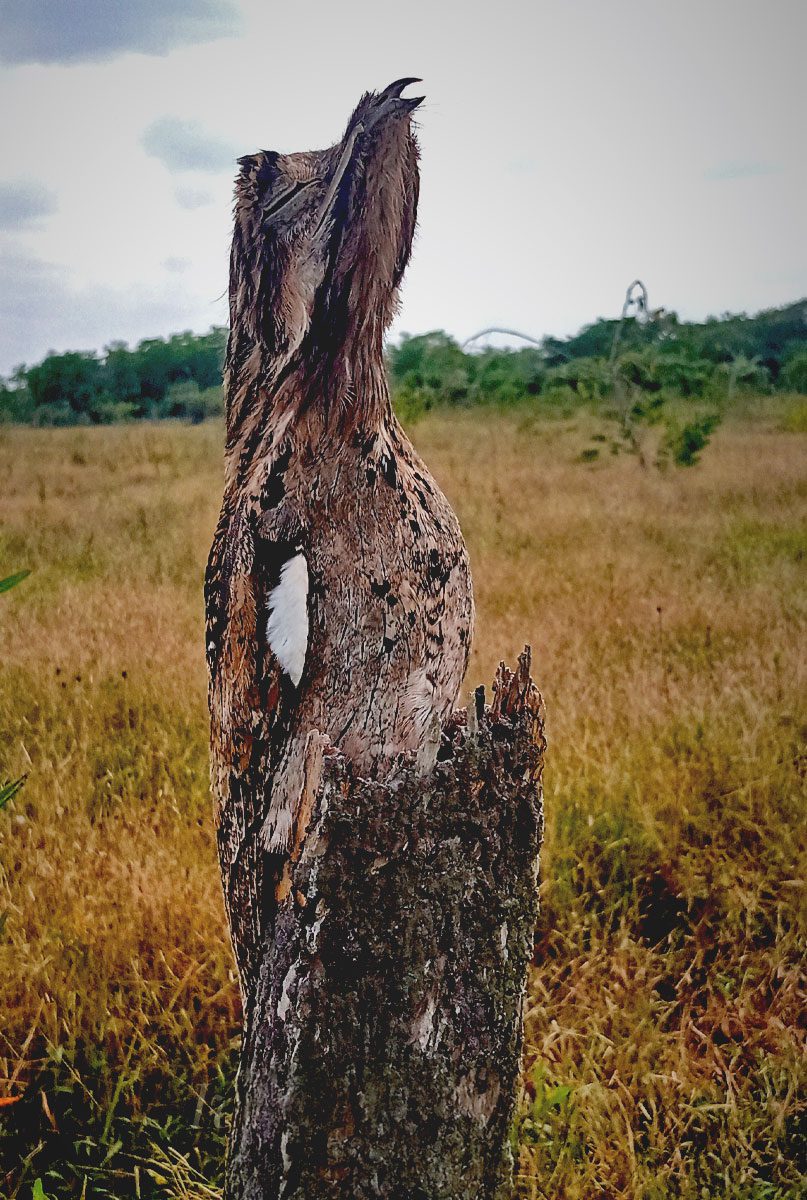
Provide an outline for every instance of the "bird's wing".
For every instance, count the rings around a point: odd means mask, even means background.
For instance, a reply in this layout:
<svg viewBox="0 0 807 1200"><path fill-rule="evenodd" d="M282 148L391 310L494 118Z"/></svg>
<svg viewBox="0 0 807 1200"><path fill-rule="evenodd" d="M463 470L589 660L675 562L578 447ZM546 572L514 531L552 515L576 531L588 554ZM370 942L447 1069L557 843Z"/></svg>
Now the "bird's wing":
<svg viewBox="0 0 807 1200"><path fill-rule="evenodd" d="M245 992L255 973L254 951L262 944L266 916L261 898L266 894L265 874L280 875L283 842L268 846L263 829L279 799L274 796L274 780L303 677L308 640L308 566L303 552L291 543L256 540L246 521L235 515L219 525L209 563L206 581L207 632L211 726L211 780L217 808L217 835L226 905Z"/></svg>

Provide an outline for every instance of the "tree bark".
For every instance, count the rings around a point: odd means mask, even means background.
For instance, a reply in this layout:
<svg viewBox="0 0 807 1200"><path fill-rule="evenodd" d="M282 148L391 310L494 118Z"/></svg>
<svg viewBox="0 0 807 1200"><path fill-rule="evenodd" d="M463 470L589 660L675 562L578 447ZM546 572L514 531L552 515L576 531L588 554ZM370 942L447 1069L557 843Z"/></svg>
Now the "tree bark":
<svg viewBox="0 0 807 1200"><path fill-rule="evenodd" d="M271 938L264 947L257 987L248 1004L227 1170L226 1198L237 1200L502 1200L513 1185L509 1137L520 1067L523 998L537 912L538 858L542 833L541 775L544 746L541 698L531 681L528 648L514 673L501 664L489 709L479 688L468 711L455 713L431 745L382 782L359 779L343 755L326 755L301 853L292 868L291 895L278 909Z"/></svg>

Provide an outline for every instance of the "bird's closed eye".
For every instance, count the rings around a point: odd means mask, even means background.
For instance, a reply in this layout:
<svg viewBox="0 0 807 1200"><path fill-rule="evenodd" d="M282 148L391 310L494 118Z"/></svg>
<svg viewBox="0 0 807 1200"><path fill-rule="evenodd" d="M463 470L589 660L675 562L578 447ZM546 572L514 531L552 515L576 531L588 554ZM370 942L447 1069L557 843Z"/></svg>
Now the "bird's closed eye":
<svg viewBox="0 0 807 1200"><path fill-rule="evenodd" d="M263 215L263 221L264 225L272 223L282 214L287 214L289 209L294 206L294 201L306 190L320 182L316 177L306 180L296 182L273 198L265 209Z"/></svg>

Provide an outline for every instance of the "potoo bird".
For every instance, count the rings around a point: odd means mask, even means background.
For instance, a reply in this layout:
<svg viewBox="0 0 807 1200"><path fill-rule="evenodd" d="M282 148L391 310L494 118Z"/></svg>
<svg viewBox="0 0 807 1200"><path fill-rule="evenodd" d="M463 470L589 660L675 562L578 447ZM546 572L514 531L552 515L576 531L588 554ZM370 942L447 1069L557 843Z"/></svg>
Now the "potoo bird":
<svg viewBox="0 0 807 1200"><path fill-rule="evenodd" d="M419 190L418 149L410 117L422 100L401 95L412 78L363 96L339 142L327 150L286 154L261 151L238 160L230 270L230 330L225 364L226 436L224 497L206 574L206 602L213 787L225 898L244 996L250 996L274 907L288 895L288 865L299 847L316 791L323 754L338 748L364 777L383 777L405 751L417 751L454 705L467 664L473 619L473 600L467 553L457 518L393 414L383 355L383 337L396 311L397 292L411 252Z"/></svg>

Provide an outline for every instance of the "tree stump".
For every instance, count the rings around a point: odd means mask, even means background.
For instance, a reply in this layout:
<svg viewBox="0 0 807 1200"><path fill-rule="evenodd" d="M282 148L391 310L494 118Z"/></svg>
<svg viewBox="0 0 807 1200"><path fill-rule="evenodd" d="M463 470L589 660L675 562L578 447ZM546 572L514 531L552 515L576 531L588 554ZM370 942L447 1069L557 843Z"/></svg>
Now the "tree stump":
<svg viewBox="0 0 807 1200"><path fill-rule="evenodd" d="M544 742L541 698L530 678L529 647L514 673L500 665L490 708L480 687L467 711L455 712L432 744L382 782L359 779L341 754L327 755L305 838L292 872L290 898L281 905L264 951L256 992L248 1001L225 1191L228 1200L492 1200L509 1196L513 1166L508 1140L519 1075L525 983L537 913L537 874L543 822L541 783Z"/></svg>

